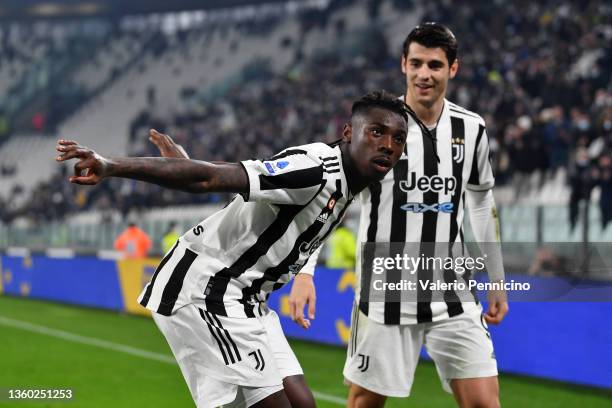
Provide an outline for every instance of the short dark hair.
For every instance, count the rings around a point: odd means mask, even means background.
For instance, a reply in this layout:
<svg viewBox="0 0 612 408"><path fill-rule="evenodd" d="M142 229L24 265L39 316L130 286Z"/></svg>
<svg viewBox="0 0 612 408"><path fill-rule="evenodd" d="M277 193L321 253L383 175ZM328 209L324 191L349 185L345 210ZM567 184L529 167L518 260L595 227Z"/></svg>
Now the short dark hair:
<svg viewBox="0 0 612 408"><path fill-rule="evenodd" d="M425 134L429 137L433 145L433 150L438 162L440 161L437 151L437 144L435 136L431 133L424 123L419 119L414 111L401 99L391 93L384 90L370 92L354 102L351 109L351 118L356 115L367 112L367 110L373 107L378 107L392 111L402 116L407 123L410 116L418 125ZM340 143L341 141L335 142L336 143Z"/></svg>
<svg viewBox="0 0 612 408"><path fill-rule="evenodd" d="M403 56L407 58L410 44L415 42L427 48L441 48L445 53L450 67L453 64L457 58L458 48L457 40L451 30L445 25L435 22L425 22L412 30L405 39L403 45Z"/></svg>
<svg viewBox="0 0 612 408"><path fill-rule="evenodd" d="M402 116L407 123L408 119L409 111L406 104L398 97L384 90L370 92L358 99L352 104L351 113L351 117L365 112L373 107L378 107L392 111Z"/></svg>

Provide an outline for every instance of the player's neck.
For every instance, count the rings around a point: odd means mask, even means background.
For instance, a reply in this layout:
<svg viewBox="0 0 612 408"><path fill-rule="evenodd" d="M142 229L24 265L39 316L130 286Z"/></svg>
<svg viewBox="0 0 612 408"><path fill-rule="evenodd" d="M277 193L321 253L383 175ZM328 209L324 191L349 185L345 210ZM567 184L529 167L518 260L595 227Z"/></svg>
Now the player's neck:
<svg viewBox="0 0 612 408"><path fill-rule="evenodd" d="M435 127L442 113L444 106L444 98L440 98L431 106L422 104L415 101L407 95L404 100L408 106L413 109L419 119L429 128Z"/></svg>
<svg viewBox="0 0 612 408"><path fill-rule="evenodd" d="M340 146L342 160L342 164L347 182L348 188L352 195L355 196L371 183L366 181L361 175L357 168L348 151L346 143L342 143Z"/></svg>

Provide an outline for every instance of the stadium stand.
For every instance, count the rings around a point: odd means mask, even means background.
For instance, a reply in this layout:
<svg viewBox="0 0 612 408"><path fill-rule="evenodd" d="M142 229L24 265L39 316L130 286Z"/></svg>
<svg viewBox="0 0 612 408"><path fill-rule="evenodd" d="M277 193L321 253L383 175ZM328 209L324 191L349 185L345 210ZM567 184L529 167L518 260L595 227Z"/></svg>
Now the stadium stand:
<svg viewBox="0 0 612 408"><path fill-rule="evenodd" d="M526 220L526 214L511 206L516 204L545 207L544 216L569 220L568 202L577 209L582 202L592 202L590 234L597 240L609 239L612 231L601 218L610 201L609 159L612 146L612 93L610 89L612 10L602 1L591 1L585 10L572 1L540 2L519 13L518 6L492 2L486 4L431 2L395 2L331 1L326 8L309 8L293 13L285 9L263 8L240 12L222 11L213 19L194 12L188 25L154 16L134 18L117 27L105 27L92 57L72 71L69 79L86 92L88 101L60 123L54 135L78 140L108 154L156 154L147 140L147 129L153 126L174 136L196 158L223 160L267 156L289 144L334 139L345 117L349 100L367 90L381 87L399 92L403 88L397 60L406 28L430 19L447 23L462 40L460 73L451 86L450 99L481 114L487 121L498 185L496 193L506 220ZM87 191L60 182L62 175L48 159L55 139L14 134L0 149L0 159L9 166L0 186L0 194L5 204L1 214L5 221L24 219L28 222L50 220L87 209L126 217L130 210L225 201L221 196L200 197L166 192L154 187L117 180ZM561 230L547 230L544 236L579 240L582 233L565 225ZM55 209L40 209L40 201L57 203ZM516 239L535 236L523 227ZM9 69L10 76L22 76L20 69Z"/></svg>

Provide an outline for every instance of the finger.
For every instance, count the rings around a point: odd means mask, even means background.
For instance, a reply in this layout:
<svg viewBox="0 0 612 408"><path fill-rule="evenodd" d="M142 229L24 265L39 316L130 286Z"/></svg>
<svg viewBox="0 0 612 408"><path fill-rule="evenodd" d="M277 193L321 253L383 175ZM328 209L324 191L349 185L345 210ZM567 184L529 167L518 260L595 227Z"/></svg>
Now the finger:
<svg viewBox="0 0 612 408"><path fill-rule="evenodd" d="M188 159L189 157L189 156L181 145L177 145L177 148L184 157Z"/></svg>
<svg viewBox="0 0 612 408"><path fill-rule="evenodd" d="M72 147L68 147L66 151L55 159L58 161L64 161L69 160L75 158L87 158L91 156L91 151L83 149L79 149Z"/></svg>
<svg viewBox="0 0 612 408"><path fill-rule="evenodd" d="M303 313L304 307L304 302L302 301L296 301L295 304L295 319L297 320L304 319L304 311Z"/></svg>
<svg viewBox="0 0 612 408"><path fill-rule="evenodd" d="M296 321L296 317L295 310L296 310L294 301L290 299L288 303L289 303L290 315L291 319L295 322Z"/></svg>
<svg viewBox="0 0 612 408"><path fill-rule="evenodd" d="M80 147L77 145L69 145L59 144L59 142L56 146L56 150L62 152L70 151L76 149Z"/></svg>
<svg viewBox="0 0 612 408"><path fill-rule="evenodd" d="M168 142L169 136L158 131L154 129L151 129L150 131L150 135L160 143L164 143L167 144Z"/></svg>
<svg viewBox="0 0 612 408"><path fill-rule="evenodd" d="M78 143L76 141L64 139L60 139L59 141L58 139L58 144L67 146L72 145L78 145Z"/></svg>
<svg viewBox="0 0 612 408"><path fill-rule="evenodd" d="M149 140L157 146L159 147L159 145L161 142L161 136L158 132L151 128L149 136Z"/></svg>
<svg viewBox="0 0 612 408"><path fill-rule="evenodd" d="M309 320L302 317L303 318L299 318L296 322L299 326L305 329L308 329L310 326L310 322Z"/></svg>
<svg viewBox="0 0 612 408"><path fill-rule="evenodd" d="M316 299L313 297L309 300L308 305L308 315L310 319L315 319L315 313L316 303Z"/></svg>
<svg viewBox="0 0 612 408"><path fill-rule="evenodd" d="M488 306L488 310L487 314L494 316L496 315L498 311L497 304L496 302L490 302Z"/></svg>
<svg viewBox="0 0 612 408"><path fill-rule="evenodd" d="M94 185L98 183L99 179L99 177L95 175L90 175L86 176L73 176L68 179L72 183L82 185Z"/></svg>
<svg viewBox="0 0 612 408"><path fill-rule="evenodd" d="M501 320L500 316L496 315L494 316L487 313L484 316L485 321L489 324L498 325L501 321Z"/></svg>

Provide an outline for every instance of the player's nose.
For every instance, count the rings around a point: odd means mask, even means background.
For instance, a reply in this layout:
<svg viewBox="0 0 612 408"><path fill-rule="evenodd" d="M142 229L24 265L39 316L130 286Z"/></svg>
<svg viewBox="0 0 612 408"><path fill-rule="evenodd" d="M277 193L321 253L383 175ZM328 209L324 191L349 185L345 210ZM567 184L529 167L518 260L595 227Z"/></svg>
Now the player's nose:
<svg viewBox="0 0 612 408"><path fill-rule="evenodd" d="M393 139L391 135L385 135L385 136L379 139L379 143L378 148L379 151L383 151L390 154L393 153L393 149L394 145L393 143Z"/></svg>

